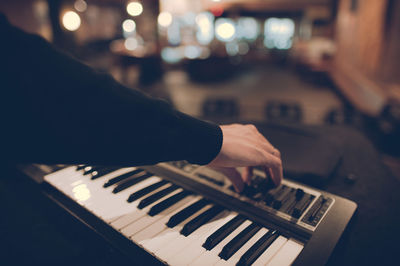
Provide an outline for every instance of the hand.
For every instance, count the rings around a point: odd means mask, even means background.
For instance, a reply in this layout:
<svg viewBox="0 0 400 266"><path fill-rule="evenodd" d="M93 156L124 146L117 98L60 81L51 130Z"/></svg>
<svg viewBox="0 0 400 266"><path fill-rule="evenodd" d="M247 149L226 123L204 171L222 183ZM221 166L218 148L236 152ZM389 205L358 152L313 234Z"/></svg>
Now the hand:
<svg viewBox="0 0 400 266"><path fill-rule="evenodd" d="M244 183L250 184L252 174L254 166L262 166L267 176L270 175L275 185L279 186L283 178L283 174L281 156L279 151L271 145L271 144L263 135L262 136L254 125L246 125L234 124L230 125L221 126L223 137L223 143L220 151L217 156L208 166L226 175L231 181L237 192L243 191ZM241 175L236 167L245 167Z"/></svg>

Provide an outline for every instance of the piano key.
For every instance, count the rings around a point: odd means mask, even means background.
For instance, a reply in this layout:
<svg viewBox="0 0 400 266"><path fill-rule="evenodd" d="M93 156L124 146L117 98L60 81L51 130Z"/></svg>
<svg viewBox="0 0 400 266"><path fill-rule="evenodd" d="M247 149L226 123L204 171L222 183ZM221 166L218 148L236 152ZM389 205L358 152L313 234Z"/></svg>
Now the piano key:
<svg viewBox="0 0 400 266"><path fill-rule="evenodd" d="M89 165L86 164L81 164L77 166L76 167L76 171L79 171L83 169L87 166Z"/></svg>
<svg viewBox="0 0 400 266"><path fill-rule="evenodd" d="M112 194L112 187L107 189L95 190L92 191L92 197L88 201L83 204L86 208L102 218L107 222L110 222L125 214L129 213L136 209L138 202L136 204L132 204L125 201L129 194L138 189L140 189L144 186L147 186L159 181L161 179L154 176L141 182L120 193L116 194Z"/></svg>
<svg viewBox="0 0 400 266"><path fill-rule="evenodd" d="M130 179L127 179L127 180L120 183L114 188L112 192L115 194L120 192L142 181L154 175L150 173L145 173L145 174L138 176L136 176Z"/></svg>
<svg viewBox="0 0 400 266"><path fill-rule="evenodd" d="M206 237L210 234L217 228L226 222L224 218L228 216L230 212L228 211L224 211L220 213L207 223L203 225L193 232L188 236L185 236L181 234L175 239L163 248L156 252L156 256L162 260L168 263L176 254L189 245L197 239L203 236Z"/></svg>
<svg viewBox="0 0 400 266"><path fill-rule="evenodd" d="M206 265L213 265L222 259L219 256L219 254L222 250L224 246L228 243L241 232L248 226L252 223L250 222L252 221L246 220L237 228L235 230L219 243L219 244L209 251L206 250L205 252L191 263L191 265L201 266Z"/></svg>
<svg viewBox="0 0 400 266"><path fill-rule="evenodd" d="M121 234L122 232L125 236L130 237L137 233L148 226L149 226L158 220L163 218L165 216L172 213L173 212L178 208L186 203L189 200L184 200L168 208L159 214L154 216L149 216L148 213L132 223L122 229L121 230ZM181 189L178 190L173 193L179 194L183 190Z"/></svg>
<svg viewBox="0 0 400 266"><path fill-rule="evenodd" d="M139 246L143 246L145 245L153 239L153 237L159 234L163 231L169 227L166 226L166 222L170 219L169 218L178 212L189 206L200 199L200 196L189 195L185 200L181 201L185 203L184 204L172 212L167 215L164 215L164 217L151 225L147 227L131 237L131 239L135 241L135 243L141 245Z"/></svg>
<svg viewBox="0 0 400 266"><path fill-rule="evenodd" d="M49 182L58 188L62 189L64 187L60 187L64 184L74 182L78 180L78 179L73 177L77 176L81 176L81 173L77 172L75 168L76 167L67 167L56 172L46 175L44 179L48 182Z"/></svg>
<svg viewBox="0 0 400 266"><path fill-rule="evenodd" d="M181 235L187 236L189 235L200 227L205 224L224 210L224 208L220 206L213 206L213 207L196 217L186 224L181 231Z"/></svg>
<svg viewBox="0 0 400 266"><path fill-rule="evenodd" d="M95 166L91 166L89 165L83 168L83 175L86 175L90 173L95 170Z"/></svg>
<svg viewBox="0 0 400 266"><path fill-rule="evenodd" d="M139 169L135 169L133 170L120 175L114 177L110 179L103 185L104 187L105 188L115 184L124 180L130 177L139 173L143 172L145 170Z"/></svg>
<svg viewBox="0 0 400 266"><path fill-rule="evenodd" d="M148 213L149 216L154 216L158 214L166 209L180 201L191 194L191 192L187 191L182 191L157 204L152 207Z"/></svg>
<svg viewBox="0 0 400 266"><path fill-rule="evenodd" d="M103 185L104 181L103 178L105 179L112 178L116 176L121 175L130 171L137 169L136 167L132 167L128 168L123 168L110 173L104 176L100 179L91 180L86 178L82 175L82 172L75 172L75 175L73 176L66 177L62 176L63 182L64 180L66 181L62 183L63 189L69 190L70 189L66 187L72 186L72 187L77 185L77 183L85 183L89 187L91 191L94 190L103 190Z"/></svg>
<svg viewBox="0 0 400 266"><path fill-rule="evenodd" d="M269 247L253 264L253 266L262 266L267 265L267 264L272 258L284 245L287 241L288 239L282 236L279 236Z"/></svg>
<svg viewBox="0 0 400 266"><path fill-rule="evenodd" d="M91 174L91 179L94 180L104 176L119 169L120 168L110 167L106 167L108 168L99 169L95 171L94 170Z"/></svg>
<svg viewBox="0 0 400 266"><path fill-rule="evenodd" d="M162 180L158 182L146 187L131 194L127 200L128 202L132 202L144 196L158 188L165 185L166 184L168 184L168 181L164 180Z"/></svg>
<svg viewBox="0 0 400 266"><path fill-rule="evenodd" d="M202 245L210 234L205 234L193 241L187 246L179 252L172 258L167 262L171 264L172 265L188 265L203 253L206 252L206 249L202 247ZM239 215L235 212L230 212L223 220L220 224L222 226L227 223L231 220L236 216ZM216 229L219 227L215 227ZM212 231L209 232L212 233Z"/></svg>
<svg viewBox="0 0 400 266"><path fill-rule="evenodd" d="M261 228L256 233L251 235L250 239L239 248L230 258L226 261L222 259L216 264L214 265L220 265L218 266L227 265L232 265L232 266L236 265L245 252L251 248L268 230L265 228Z"/></svg>
<svg viewBox="0 0 400 266"><path fill-rule="evenodd" d="M276 230L271 230L264 234L251 248L246 251L240 259L237 265L240 266L245 266L253 264L256 259L279 237L279 235Z"/></svg>
<svg viewBox="0 0 400 266"><path fill-rule="evenodd" d="M167 222L167 226L171 228L175 226L184 220L191 216L199 210L203 208L210 203L209 201L203 198L204 199L202 199L195 203L178 213L171 217L169 221Z"/></svg>
<svg viewBox="0 0 400 266"><path fill-rule="evenodd" d="M180 233L180 231L187 222L188 222L195 217L212 207L212 205L208 204L191 215L189 216L185 219L172 228L168 227L164 230L145 243L144 242L143 247L153 254L157 252L161 249L168 245L173 241L178 238L183 236Z"/></svg>
<svg viewBox="0 0 400 266"><path fill-rule="evenodd" d="M224 247L219 255L222 259L227 260L239 249L257 232L259 231L261 227L254 223L250 225L233 239Z"/></svg>
<svg viewBox="0 0 400 266"><path fill-rule="evenodd" d="M224 239L246 220L244 216L240 215L238 215L224 225L211 235L209 236L203 245L203 246L206 250L210 250L213 248Z"/></svg>
<svg viewBox="0 0 400 266"><path fill-rule="evenodd" d="M163 199L168 197L169 196L165 196L165 197L160 199L147 207L143 209L141 209L137 208L140 202L139 200L129 203L124 200L124 202L130 206L132 206L132 209L125 215L111 222L111 226L118 230L119 230L133 222L143 216L147 214L151 207L159 202L161 202ZM149 194L150 195L156 193L161 190L165 189L169 184L164 185L164 186L157 189Z"/></svg>
<svg viewBox="0 0 400 266"><path fill-rule="evenodd" d="M175 185L170 185L170 186L163 189L143 199L139 202L138 207L140 209L142 209L159 200L159 199L168 195L172 192L173 192L180 188L179 187Z"/></svg>
<svg viewBox="0 0 400 266"><path fill-rule="evenodd" d="M274 266L291 265L300 253L303 248L303 244L300 243L293 239L289 239L273 258L271 260L267 265L272 266Z"/></svg>
<svg viewBox="0 0 400 266"><path fill-rule="evenodd" d="M102 218L107 222L109 218L114 217L112 213L120 212L117 214L122 214L126 210L123 208L115 208L115 203L118 207L120 203L118 197L111 197L111 192L103 189L101 185L105 182L101 180L91 180L83 177L82 172L75 172L75 176L65 176L59 175L54 178L51 176L45 176L50 178L53 184L57 183L56 187L57 187L67 195L74 199L80 204L84 206L91 212ZM128 172L135 168L124 168L111 173L105 176L110 177ZM62 183L53 182L58 179L62 179ZM115 202L114 206L111 205Z"/></svg>

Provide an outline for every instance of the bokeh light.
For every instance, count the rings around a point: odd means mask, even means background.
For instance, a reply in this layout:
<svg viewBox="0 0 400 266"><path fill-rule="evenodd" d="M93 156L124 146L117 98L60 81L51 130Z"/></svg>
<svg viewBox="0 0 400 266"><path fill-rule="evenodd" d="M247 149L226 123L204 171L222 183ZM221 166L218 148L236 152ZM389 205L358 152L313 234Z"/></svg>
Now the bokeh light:
<svg viewBox="0 0 400 266"><path fill-rule="evenodd" d="M161 12L158 17L158 24L163 27L167 27L171 25L173 19L171 13L167 12Z"/></svg>
<svg viewBox="0 0 400 266"><path fill-rule="evenodd" d="M75 31L79 28L81 24L81 20L79 16L76 12L72 11L68 11L63 15L62 20L63 25L67 30L71 31Z"/></svg>
<svg viewBox="0 0 400 266"><path fill-rule="evenodd" d="M141 3L137 2L129 2L126 9L129 15L134 16L139 16L143 11L143 7Z"/></svg>
<svg viewBox="0 0 400 266"><path fill-rule="evenodd" d="M135 50L138 46L138 42L136 38L132 37L130 37L125 40L124 45L127 50L131 51Z"/></svg>
<svg viewBox="0 0 400 266"><path fill-rule="evenodd" d="M77 0L76 2L75 0L74 7L77 11L82 12L86 11L87 7L87 3L83 0Z"/></svg>
<svg viewBox="0 0 400 266"><path fill-rule="evenodd" d="M294 34L295 27L294 23L292 19L285 18L281 19L277 18L270 18L265 21L264 32L264 44L267 48L272 49L274 48L279 49L287 49L291 48L292 44L292 38Z"/></svg>
<svg viewBox="0 0 400 266"><path fill-rule="evenodd" d="M199 43L203 45L207 45L213 40L214 36L214 28L213 24L214 20L214 16L209 12L203 12L199 14L198 14L195 19L197 27L196 37Z"/></svg>
<svg viewBox="0 0 400 266"><path fill-rule="evenodd" d="M136 25L135 21L131 20L132 19L128 19L123 22L122 27L124 32L131 33L135 31L136 29Z"/></svg>
<svg viewBox="0 0 400 266"><path fill-rule="evenodd" d="M222 18L220 18L216 20L215 30L216 38L221 41L226 42L232 41L235 37L236 30L234 22L230 19Z"/></svg>

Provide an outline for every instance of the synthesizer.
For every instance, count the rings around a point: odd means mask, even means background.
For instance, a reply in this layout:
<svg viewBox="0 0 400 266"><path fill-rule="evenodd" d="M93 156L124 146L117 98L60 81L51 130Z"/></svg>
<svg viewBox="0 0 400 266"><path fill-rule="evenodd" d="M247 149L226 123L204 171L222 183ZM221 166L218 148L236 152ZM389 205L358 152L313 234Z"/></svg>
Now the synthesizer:
<svg viewBox="0 0 400 266"><path fill-rule="evenodd" d="M133 258L137 263L146 257L146 264L192 265L322 265L326 263L354 213L357 207L355 203L344 198L285 179L278 188L272 188L270 179L262 172L255 170L251 183L240 193L235 192L231 183L225 176L207 167L194 165L181 161L147 166L119 168L87 165L67 166L44 176L42 186L47 195L82 221L129 257Z"/></svg>

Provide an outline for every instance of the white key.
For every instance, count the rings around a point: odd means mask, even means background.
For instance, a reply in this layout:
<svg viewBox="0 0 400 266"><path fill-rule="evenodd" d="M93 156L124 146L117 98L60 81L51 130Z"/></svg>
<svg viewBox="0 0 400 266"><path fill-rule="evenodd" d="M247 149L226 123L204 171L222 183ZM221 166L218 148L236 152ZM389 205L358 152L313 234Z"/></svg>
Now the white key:
<svg viewBox="0 0 400 266"><path fill-rule="evenodd" d="M73 199L93 213L107 222L111 221L129 212L134 208L125 200L128 198L129 194L143 187L162 180L158 177L151 177L117 194L112 193L113 186L104 189L103 185L107 180L136 169L135 167L119 169L95 180L91 180L89 176L83 176L82 171L76 171L74 167L68 167L69 172L62 170L62 175L57 175L56 178L66 180L62 184L57 183L58 188ZM51 182L55 180L55 176L50 176Z"/></svg>
<svg viewBox="0 0 400 266"><path fill-rule="evenodd" d="M206 236L210 234L216 230L214 229L225 223L225 219L228 214L229 216L229 211L224 211L218 215L213 219L204 225L203 225L186 237L181 235L167 246L157 252L156 251L156 256L162 260L171 264L170 262L176 254L196 240L201 237Z"/></svg>
<svg viewBox="0 0 400 266"><path fill-rule="evenodd" d="M148 206L142 209L137 208L133 210L128 214L118 219L111 223L111 224L115 229L120 230L139 219L144 216L145 216L152 206L164 200L170 196L177 193L175 191L171 193L154 202ZM166 184L166 185L161 187L153 192L152 194L153 194L170 186L170 184ZM136 206L139 204L141 200L137 201Z"/></svg>
<svg viewBox="0 0 400 266"><path fill-rule="evenodd" d="M81 173L75 170L77 168L73 167L69 167L45 176L44 179L47 182L58 188L59 190L63 191L65 187L69 185L69 184L78 180L79 180L82 175Z"/></svg>
<svg viewBox="0 0 400 266"><path fill-rule="evenodd" d="M209 209L213 205L209 204L208 204L183 221L179 224L172 228L168 228L164 230L145 243L143 245L144 248L151 253L154 254L160 250L180 236L180 232L184 225L191 220L196 217L200 214Z"/></svg>
<svg viewBox="0 0 400 266"><path fill-rule="evenodd" d="M126 201L131 194L143 188L158 182L162 180L159 177L153 176L125 190L120 192L121 193L114 194L110 191L108 191L107 197L110 201L106 205L108 206L106 210L104 207L102 212L104 213L101 217L108 222L113 221L122 216L127 214L136 209L136 205L132 206L133 202L130 203ZM147 194L151 196L151 193ZM101 209L101 205L98 207Z"/></svg>
<svg viewBox="0 0 400 266"><path fill-rule="evenodd" d="M282 236L279 236L260 256L253 264L253 266L263 266L267 264L273 257L285 244L288 240L288 239Z"/></svg>
<svg viewBox="0 0 400 266"><path fill-rule="evenodd" d="M175 255L172 259L168 261L171 265L187 265L198 257L207 250L201 246L206 241L208 237L222 226L239 214L235 212L231 212L221 221L220 226L216 227L214 231L210 232L207 234L200 237L191 243L186 247Z"/></svg>
<svg viewBox="0 0 400 266"><path fill-rule="evenodd" d="M65 179L77 173L76 168L77 167L71 166L73 167L68 167L47 175L44 178L45 181L55 186L59 185L57 184L62 184Z"/></svg>
<svg viewBox="0 0 400 266"><path fill-rule="evenodd" d="M167 215L173 211L180 206L179 201L178 204L176 204L165 210L159 214L154 216L149 216L147 211L144 216L133 222L128 225L122 229L121 228L121 233L128 237L132 236L148 226L155 222L159 219L163 218L165 214ZM179 193L183 191L183 189L179 189L167 195L165 198L166 199ZM151 207L147 209L150 211Z"/></svg>
<svg viewBox="0 0 400 266"><path fill-rule="evenodd" d="M303 244L293 239L289 239L286 243L278 252L267 265L272 266L274 266L291 265L303 249Z"/></svg>
<svg viewBox="0 0 400 266"><path fill-rule="evenodd" d="M127 189L116 194L112 193L113 186L107 188L103 188L102 185L100 190L93 189L91 190L92 196L88 201L83 204L86 208L107 222L112 220L125 214L135 209L136 207L126 201L130 194L142 188L152 184L160 181L161 179L158 177L153 176L139 183L134 185Z"/></svg>
<svg viewBox="0 0 400 266"><path fill-rule="evenodd" d="M135 243L141 246L142 246L148 242L155 236L160 233L164 230L168 228L166 224L172 216L194 203L200 199L200 196L193 196L191 195L180 201L184 203L184 204L176 209L172 212L167 215L166 215L161 219L134 235L130 237Z"/></svg>
<svg viewBox="0 0 400 266"><path fill-rule="evenodd" d="M238 250L226 261L222 259L216 264L215 265L221 266L225 265L229 265L232 266L236 265L245 252L253 246L268 230L266 228L262 228L251 238Z"/></svg>
<svg viewBox="0 0 400 266"><path fill-rule="evenodd" d="M219 254L222 250L224 246L228 243L237 235L241 232L248 226L252 223L250 222L252 221L246 220L237 228L230 234L217 245L212 249L203 253L203 254L190 264L193 265L199 266L208 265L213 265L218 262L221 258L218 256Z"/></svg>

